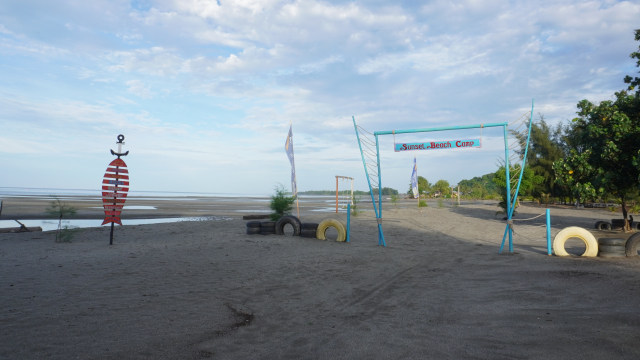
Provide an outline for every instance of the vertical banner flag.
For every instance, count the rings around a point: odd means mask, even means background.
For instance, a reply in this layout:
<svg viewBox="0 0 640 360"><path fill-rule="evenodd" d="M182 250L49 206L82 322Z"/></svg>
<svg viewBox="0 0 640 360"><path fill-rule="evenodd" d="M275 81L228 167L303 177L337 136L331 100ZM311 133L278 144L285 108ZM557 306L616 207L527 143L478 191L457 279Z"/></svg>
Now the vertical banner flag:
<svg viewBox="0 0 640 360"><path fill-rule="evenodd" d="M414 157L414 164L411 179L412 193L413 191L414 198L418 198L419 193L418 190L418 185L417 166L416 157Z"/></svg>
<svg viewBox="0 0 640 360"><path fill-rule="evenodd" d="M292 125L291 123L285 145L286 152L291 164L291 180L292 192L293 196L297 196L297 189L295 172L294 153L293 148L292 129Z"/></svg>

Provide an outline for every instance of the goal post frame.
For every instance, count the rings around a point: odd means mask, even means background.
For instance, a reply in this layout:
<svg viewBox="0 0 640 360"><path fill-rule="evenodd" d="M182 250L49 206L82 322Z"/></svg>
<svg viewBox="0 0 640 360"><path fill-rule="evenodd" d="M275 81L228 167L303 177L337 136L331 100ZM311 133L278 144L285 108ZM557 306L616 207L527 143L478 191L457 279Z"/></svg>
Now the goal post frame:
<svg viewBox="0 0 640 360"><path fill-rule="evenodd" d="M339 181L342 180L350 180L350 199L349 204L353 206L353 186L354 178L352 177L336 175L335 177L336 179L336 213L338 213L339 201Z"/></svg>
<svg viewBox="0 0 640 360"><path fill-rule="evenodd" d="M375 138L375 145L378 173L378 203L377 205L374 197L365 159L363 153L357 126L355 120L355 116L352 116L354 127L356 131L357 138L368 183L378 226L379 245L386 246L382 229L382 179L379 149L379 136L401 134L431 132L446 131L494 127L502 127L504 140L505 152L505 163L506 179L510 179L509 151L508 136L508 122L470 125L451 126L428 128L398 130L380 131L375 131L373 134ZM518 195L516 191L512 205L511 192L511 181L506 181L506 203L507 223L499 253L502 252L505 240L508 235L509 243L509 252L513 253L513 230L511 224L511 220L513 213L513 208ZM516 189L519 189L527 153L525 153L519 181ZM531 127L531 116L529 120L529 132L527 140L527 148L529 139ZM533 103L532 101L531 115L533 113Z"/></svg>

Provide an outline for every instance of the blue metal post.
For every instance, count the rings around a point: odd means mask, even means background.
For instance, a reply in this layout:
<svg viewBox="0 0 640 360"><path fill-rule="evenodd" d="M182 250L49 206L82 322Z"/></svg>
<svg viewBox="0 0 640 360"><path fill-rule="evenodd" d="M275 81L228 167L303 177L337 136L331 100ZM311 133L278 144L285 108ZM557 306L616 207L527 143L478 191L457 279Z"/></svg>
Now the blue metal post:
<svg viewBox="0 0 640 360"><path fill-rule="evenodd" d="M357 138L365 173L370 191L370 194L374 211L378 225L379 239L379 244L386 246L382 230L381 221L379 217L374 195L372 189L365 158L363 153L358 131L354 116L352 116L353 123ZM376 145L377 153L378 171L380 172L379 155L378 146L377 135L376 137ZM380 179L380 173L378 174Z"/></svg>
<svg viewBox="0 0 640 360"><path fill-rule="evenodd" d="M532 99L532 105L531 109L529 122L527 139L526 141L524 154L519 177L514 195L513 202L509 208L508 214L507 225L509 229L509 246L510 252L513 252L512 235L512 229L511 227L512 223L511 219L516 205L519 191L526 163L530 139L532 123L532 117L533 115L534 103ZM510 178L507 174L507 184L509 187Z"/></svg>
<svg viewBox="0 0 640 360"><path fill-rule="evenodd" d="M509 159L508 138L508 134L507 125L503 125L503 129L505 148L505 166L506 188L506 201L507 223L500 248L498 253L502 253L507 234L509 238L509 244L510 252L512 252L512 230L510 224L511 220L510 213L511 205L510 182Z"/></svg>
<svg viewBox="0 0 640 360"><path fill-rule="evenodd" d="M377 222L378 226L379 236L379 245L386 246L382 229L382 188L381 173L381 169L379 151L379 145L378 136L376 133L375 137L376 143L376 151L378 171L378 200L379 198L378 207Z"/></svg>
<svg viewBox="0 0 640 360"><path fill-rule="evenodd" d="M350 242L350 219L351 205L349 202L347 205L347 215L346 238L346 242Z"/></svg>
<svg viewBox="0 0 640 360"><path fill-rule="evenodd" d="M551 230L550 213L550 209L546 208L546 220L547 240L547 251L549 256L553 255L552 254L551 234Z"/></svg>

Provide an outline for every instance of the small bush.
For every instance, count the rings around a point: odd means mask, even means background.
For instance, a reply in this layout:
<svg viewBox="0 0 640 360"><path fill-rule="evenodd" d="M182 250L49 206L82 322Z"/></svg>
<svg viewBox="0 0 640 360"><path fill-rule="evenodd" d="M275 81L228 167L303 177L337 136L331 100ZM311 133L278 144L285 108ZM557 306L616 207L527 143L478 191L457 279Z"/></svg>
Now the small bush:
<svg viewBox="0 0 640 360"><path fill-rule="evenodd" d="M393 207L397 207L398 197L398 195L394 194L392 194L390 198L391 203L395 206Z"/></svg>
<svg viewBox="0 0 640 360"><path fill-rule="evenodd" d="M269 215L272 221L278 221L281 217L290 213L292 209L293 204L297 198L294 196L287 196L287 193L282 185L280 185L275 188L275 194L271 198L270 207L274 212Z"/></svg>
<svg viewBox="0 0 640 360"><path fill-rule="evenodd" d="M75 207L70 206L56 198L55 200L51 202L49 207L46 210L47 213L52 216L58 218L59 222L58 224L58 228L56 232L56 242L70 242L73 237L76 230L67 226L62 227L62 219L76 214L77 210Z"/></svg>
<svg viewBox="0 0 640 360"><path fill-rule="evenodd" d="M354 196L353 199L353 203L351 206L351 213L353 216L357 216L360 212L358 205L357 205L360 199L360 197L358 196Z"/></svg>
<svg viewBox="0 0 640 360"><path fill-rule="evenodd" d="M420 201L419 199L419 203L418 206L421 207L428 207L428 205L426 201L426 200L421 199Z"/></svg>

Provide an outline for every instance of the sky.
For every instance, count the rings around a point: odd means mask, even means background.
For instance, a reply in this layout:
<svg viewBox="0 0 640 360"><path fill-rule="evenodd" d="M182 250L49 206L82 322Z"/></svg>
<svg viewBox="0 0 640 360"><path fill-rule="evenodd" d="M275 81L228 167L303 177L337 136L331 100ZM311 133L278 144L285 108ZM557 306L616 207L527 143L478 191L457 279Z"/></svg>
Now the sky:
<svg viewBox="0 0 640 360"><path fill-rule="evenodd" d="M278 185L290 190L291 167L284 146L290 125L292 129L298 191L335 189L335 175L353 177L355 189L368 189L353 122L368 132L507 123L513 128L533 110L534 121L542 115L549 124L567 123L576 116L576 104L584 98L595 102L612 99L614 92L624 89L623 76L638 74L630 53L638 49L633 30L640 27L640 2L634 1L533 0L529 1L477 0L450 1L182 0L4 0L0 6L0 187L99 189L119 134L124 134L131 191L172 191L270 195ZM419 174L432 183L442 179L452 184L496 171L504 156L503 127L378 136L382 186L407 192L415 156ZM481 148L394 152L394 143L411 143L482 138Z"/></svg>

